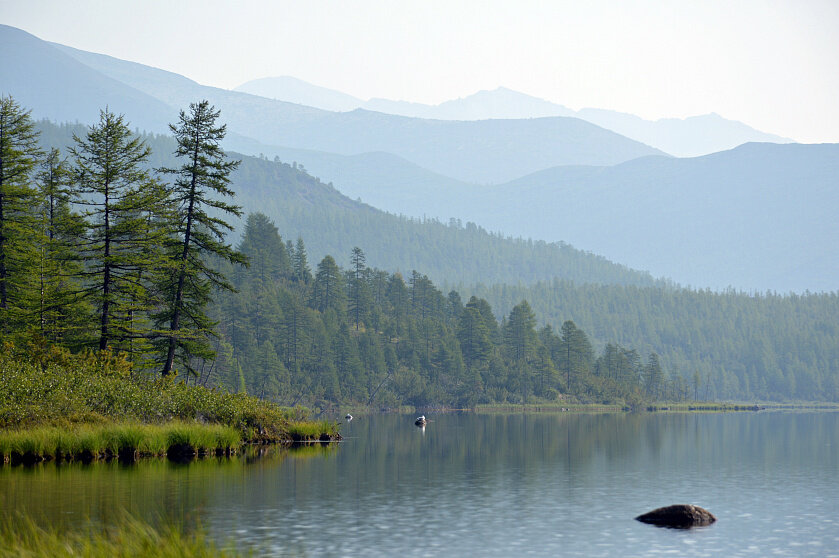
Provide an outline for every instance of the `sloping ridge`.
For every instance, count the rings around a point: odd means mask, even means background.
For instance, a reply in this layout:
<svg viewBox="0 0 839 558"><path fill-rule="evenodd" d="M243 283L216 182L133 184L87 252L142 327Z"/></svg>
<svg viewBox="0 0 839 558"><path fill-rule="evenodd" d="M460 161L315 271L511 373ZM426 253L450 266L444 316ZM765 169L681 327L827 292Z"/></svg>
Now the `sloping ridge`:
<svg viewBox="0 0 839 558"><path fill-rule="evenodd" d="M161 133L167 129L167 123L177 116L166 103L98 72L31 34L10 26L0 24L0 93L11 96L24 107L32 110L33 117L37 119L44 118L56 121L73 121L92 122L98 119L99 111L107 106L118 113L124 113L133 127Z"/></svg>
<svg viewBox="0 0 839 558"><path fill-rule="evenodd" d="M690 159L648 157L606 168L559 168L543 171L492 189L478 205L486 217L480 222L516 234L548 239L561 238L573 244L658 275L668 275L678 282L702 286L785 291L829 291L839 289L839 218L839 144L789 144L749 143L728 151Z"/></svg>

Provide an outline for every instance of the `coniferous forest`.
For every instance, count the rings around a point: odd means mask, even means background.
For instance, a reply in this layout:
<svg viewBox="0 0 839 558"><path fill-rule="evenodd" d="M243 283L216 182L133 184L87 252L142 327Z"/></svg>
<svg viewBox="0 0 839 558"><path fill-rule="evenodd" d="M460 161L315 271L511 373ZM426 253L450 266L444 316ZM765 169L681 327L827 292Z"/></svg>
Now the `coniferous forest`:
<svg viewBox="0 0 839 558"><path fill-rule="evenodd" d="M328 188L296 166L263 159L227 157L218 146L225 133L218 111L205 102L190 105L171 127L172 137L136 135L121 115L104 110L97 125L74 128L71 142L58 126L33 123L25 109L6 96L0 107L0 326L4 350L21 354L56 346L73 352L109 350L124 354L135 370L250 394L285 405L468 406L480 403L601 402L634 405L653 400L764 399L839 400L835 295L757 296L682 289L563 246L504 239L470 225L415 222L366 210L342 212L316 197ZM424 272L395 263L398 250L378 239L421 234L428 241L411 248L429 254L412 260L437 264ZM572 264L576 280L548 280L537 262L555 257ZM535 263L529 271L486 259L507 257L518 249ZM372 246L348 246L345 230L364 230ZM313 241L294 234L308 219ZM455 236L469 249L451 254ZM530 285L510 285L516 272ZM592 277L610 275L609 284L598 284ZM304 185L293 195L282 184ZM328 240L327 230L345 244Z"/></svg>

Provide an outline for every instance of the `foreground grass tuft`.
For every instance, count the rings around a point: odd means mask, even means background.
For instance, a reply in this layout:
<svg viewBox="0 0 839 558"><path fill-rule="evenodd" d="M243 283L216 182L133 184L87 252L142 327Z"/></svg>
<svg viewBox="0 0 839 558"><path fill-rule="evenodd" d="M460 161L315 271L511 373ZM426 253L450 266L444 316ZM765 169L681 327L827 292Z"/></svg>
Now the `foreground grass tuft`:
<svg viewBox="0 0 839 558"><path fill-rule="evenodd" d="M24 518L3 524L0 528L0 558L25 556L33 558L72 557L82 556L91 558L106 557L142 557L187 558L234 557L245 555L235 550L221 548L202 532L186 533L176 527L168 526L158 529L138 519L126 517L113 527L96 529L91 525L82 531L62 532L54 528L42 528L29 518Z"/></svg>

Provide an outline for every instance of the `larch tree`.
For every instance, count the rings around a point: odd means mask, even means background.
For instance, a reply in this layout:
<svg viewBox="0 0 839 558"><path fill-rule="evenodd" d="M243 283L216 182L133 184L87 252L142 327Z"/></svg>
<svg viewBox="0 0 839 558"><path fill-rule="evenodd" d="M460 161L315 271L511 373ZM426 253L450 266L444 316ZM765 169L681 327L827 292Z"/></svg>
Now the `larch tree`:
<svg viewBox="0 0 839 558"><path fill-rule="evenodd" d="M86 239L77 246L86 266L82 274L85 296L97 309L99 335L97 347L103 351L109 347L131 352L134 341L147 339L152 334L136 311L139 307L148 310L152 303L154 276L162 266L159 247L163 239L156 215L167 205L162 197L164 193L146 167L151 151L141 139L133 135L123 115L118 115L107 109L100 111L99 123L90 126L84 138L74 135L75 145L69 149L73 159L72 176L78 196L75 201L81 208L87 223Z"/></svg>
<svg viewBox="0 0 839 558"><path fill-rule="evenodd" d="M240 161L228 159L219 144L226 134L226 126L216 124L220 113L205 100L189 105L189 111L180 111L178 125L169 124L177 142L175 154L183 163L177 168L163 168L160 172L175 177L171 186L171 197L176 207L168 247L173 262L163 286L168 295L163 309L156 317L158 326L165 330L163 341L165 352L162 373L165 377L173 372L176 358L189 370L192 356L207 357L213 353L208 337L212 334L213 323L206 314L205 307L210 301L213 288L230 291L235 289L223 274L213 269L208 263L209 255L237 264L246 264L246 258L224 240L233 227L224 219L242 216L241 208L224 200L235 195L230 186L230 175L238 166Z"/></svg>
<svg viewBox="0 0 839 558"><path fill-rule="evenodd" d="M38 136L28 110L23 109L11 96L0 97L0 336L4 336L25 322L28 305L26 301L31 292L32 275L31 264L35 250L33 235L35 228L35 215L31 208L35 199L35 192L31 184L32 172L41 153L38 146Z"/></svg>
<svg viewBox="0 0 839 558"><path fill-rule="evenodd" d="M85 344L85 325L90 315L90 309L82 297L82 286L79 277L84 267L77 249L78 243L84 238L85 228L83 218L72 210L73 195L70 186L69 173L66 160L62 159L58 150L54 148L43 158L35 178L39 192L39 206L40 232L38 258L38 286L37 317L39 334L46 341L76 348Z"/></svg>

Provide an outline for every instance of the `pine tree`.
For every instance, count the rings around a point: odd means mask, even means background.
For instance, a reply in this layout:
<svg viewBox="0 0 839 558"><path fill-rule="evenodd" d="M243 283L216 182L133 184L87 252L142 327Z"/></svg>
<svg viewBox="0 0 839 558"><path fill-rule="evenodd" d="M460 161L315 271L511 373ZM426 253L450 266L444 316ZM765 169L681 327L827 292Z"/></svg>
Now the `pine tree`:
<svg viewBox="0 0 839 558"><path fill-rule="evenodd" d="M206 337L211 334L213 324L204 310L211 299L211 289L234 290L226 277L208 265L206 257L213 255L234 263L245 264L245 258L225 242L225 235L233 228L223 217L242 215L241 208L224 201L220 197L231 197L235 194L230 188L230 175L240 162L227 160L219 144L226 134L226 126L215 124L221 113L204 100L190 105L189 112L180 111L178 126L169 124L177 142L176 156L184 161L178 169L160 169L163 173L175 176L170 193L176 206L169 250L174 263L163 290L168 294L165 309L156 316L157 324L167 330L164 340L165 354L162 375L168 375L173 371L176 355L188 369L190 358L195 355L203 357L212 353L212 348Z"/></svg>
<svg viewBox="0 0 839 558"><path fill-rule="evenodd" d="M470 304L462 311L457 333L463 359L468 367L481 367L489 357L491 349L490 335L477 307Z"/></svg>
<svg viewBox="0 0 839 558"><path fill-rule="evenodd" d="M31 175L41 153L38 147L38 136L30 117L30 112L23 109L10 97L0 97L0 336L4 337L8 334L23 327L29 320L27 298L32 296L33 276L32 263L36 250L34 240L36 225L35 215L32 209L35 201L34 190L31 184Z"/></svg>

